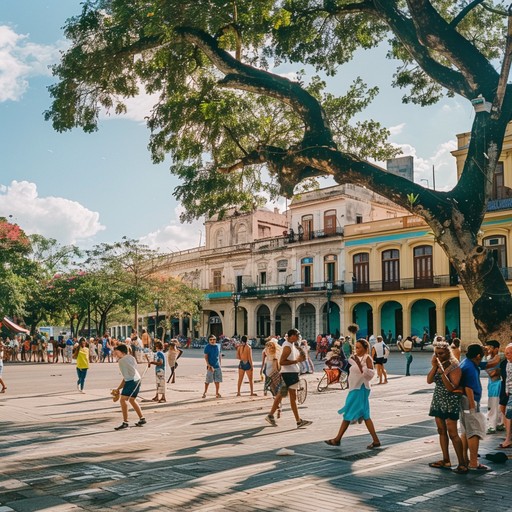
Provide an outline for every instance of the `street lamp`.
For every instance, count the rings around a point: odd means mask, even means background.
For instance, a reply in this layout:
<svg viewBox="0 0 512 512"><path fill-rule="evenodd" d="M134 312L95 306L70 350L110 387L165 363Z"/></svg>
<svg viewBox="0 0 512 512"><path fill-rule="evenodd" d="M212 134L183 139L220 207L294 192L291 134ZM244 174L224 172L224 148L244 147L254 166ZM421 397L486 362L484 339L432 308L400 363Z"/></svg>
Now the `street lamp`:
<svg viewBox="0 0 512 512"><path fill-rule="evenodd" d="M155 320L155 339L158 339L158 324L159 306L159 300L157 297L154 301L155 313L156 311Z"/></svg>
<svg viewBox="0 0 512 512"><path fill-rule="evenodd" d="M327 297L327 333L325 334L330 334L330 302L332 295L333 284L331 280L326 283Z"/></svg>
<svg viewBox="0 0 512 512"><path fill-rule="evenodd" d="M232 298L232 299L234 303L234 315L235 313L234 321L234 334L235 338L238 334L237 327L238 307L241 297L240 293L233 293Z"/></svg>

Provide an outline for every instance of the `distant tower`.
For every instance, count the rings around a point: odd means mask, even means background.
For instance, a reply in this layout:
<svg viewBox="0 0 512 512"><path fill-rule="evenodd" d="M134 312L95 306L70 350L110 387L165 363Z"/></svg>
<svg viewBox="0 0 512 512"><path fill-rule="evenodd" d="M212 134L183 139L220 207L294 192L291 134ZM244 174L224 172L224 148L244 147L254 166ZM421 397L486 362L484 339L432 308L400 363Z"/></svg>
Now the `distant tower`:
<svg viewBox="0 0 512 512"><path fill-rule="evenodd" d="M411 156L404 156L387 160L387 171L396 175L398 175L413 182L414 170L414 158Z"/></svg>

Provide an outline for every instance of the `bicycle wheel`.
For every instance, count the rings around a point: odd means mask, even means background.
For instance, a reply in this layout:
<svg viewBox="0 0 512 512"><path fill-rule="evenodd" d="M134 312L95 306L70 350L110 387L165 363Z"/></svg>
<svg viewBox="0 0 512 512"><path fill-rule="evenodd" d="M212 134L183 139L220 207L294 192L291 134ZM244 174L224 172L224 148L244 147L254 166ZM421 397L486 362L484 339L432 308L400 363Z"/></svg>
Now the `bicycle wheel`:
<svg viewBox="0 0 512 512"><path fill-rule="evenodd" d="M320 392L324 391L328 386L328 380L327 375L324 371L324 373L317 386L317 390Z"/></svg>
<svg viewBox="0 0 512 512"><path fill-rule="evenodd" d="M348 387L348 373L344 371L341 371L339 378L339 382L342 390L347 389Z"/></svg>
<svg viewBox="0 0 512 512"><path fill-rule="evenodd" d="M301 378L299 381L299 386L297 390L297 401L299 405L301 405L305 402L307 395L307 382L305 379Z"/></svg>

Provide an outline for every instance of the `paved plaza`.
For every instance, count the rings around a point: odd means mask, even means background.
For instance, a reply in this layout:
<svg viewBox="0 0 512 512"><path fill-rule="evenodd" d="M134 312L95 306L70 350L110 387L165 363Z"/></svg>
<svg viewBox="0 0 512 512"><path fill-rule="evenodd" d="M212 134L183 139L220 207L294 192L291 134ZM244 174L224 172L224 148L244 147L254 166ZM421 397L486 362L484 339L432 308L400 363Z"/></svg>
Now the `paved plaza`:
<svg viewBox="0 0 512 512"><path fill-rule="evenodd" d="M339 448L326 446L323 441L334 436L342 419L337 413L347 393L333 387L322 393L315 391L320 372L308 376L309 394L300 411L302 418L314 421L310 427L298 430L287 402L277 428L268 426L264 420L272 399L263 396L261 382L255 386L259 397L249 398L247 383L242 397L235 397L237 370L232 353L225 358L221 399L201 398L203 386L203 365L197 350L193 358L188 351L180 361L177 383L169 386L166 405L149 401L154 392L154 374L148 371L144 379L142 405L148 424L116 433L113 428L121 422L120 406L109 398L109 389L121 381L115 364L93 364L86 382L86 394L76 392L74 366L7 364L4 373L9 392L0 397L1 446L0 485L0 512L15 511L180 511L337 511L353 509L363 511L447 511L512 510L512 461L498 465L484 460L485 454L495 451L503 436L488 436L481 445L482 462L492 466L493 472L462 475L429 468L427 463L440 458L435 421L427 416L433 388L425 383L424 374L405 378L397 373L401 365L400 354L392 354L396 370L388 385L374 386L371 398L372 414L383 448L376 450L365 449L371 439L363 425L351 425ZM281 456L276 453L283 448L293 451L293 455ZM133 424L137 416L131 411L129 421ZM430 355L421 354L425 365Z"/></svg>

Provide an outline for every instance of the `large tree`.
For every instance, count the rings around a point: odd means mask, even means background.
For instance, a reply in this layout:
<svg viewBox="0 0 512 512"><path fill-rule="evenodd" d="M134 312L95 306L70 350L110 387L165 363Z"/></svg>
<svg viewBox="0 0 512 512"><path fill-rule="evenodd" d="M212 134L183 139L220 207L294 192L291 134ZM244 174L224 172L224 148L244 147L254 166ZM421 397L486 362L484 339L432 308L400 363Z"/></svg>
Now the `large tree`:
<svg viewBox="0 0 512 512"><path fill-rule="evenodd" d="M511 85L507 84L511 59L512 32L509 14L501 2L449 0L207 0L100 0L85 2L81 15L68 21L65 31L72 44L53 71L60 81L49 89L54 101L46 116L60 132L79 126L88 131L95 131L101 109L125 110L124 98L137 95L141 87L159 97L147 120L151 133L150 149L155 162L172 153L172 171L183 180L174 193L188 209L185 218L212 213L229 206L255 207L263 193L292 195L300 183L322 176L332 176L337 183L355 183L370 188L426 220L456 270L472 304L480 339L492 337L508 342L512 333L512 296L490 252L479 244L478 233L485 213L506 127L512 115ZM376 123L349 123L351 116L376 92L357 80L343 99L327 93L321 80L288 79L270 70L282 62L312 65L332 76L343 71L342 64L357 57L356 49L374 47L386 40L389 44L389 55L401 62L392 84L406 89L404 101L429 106L445 94L485 104L474 118L466 162L457 185L449 192L432 191L387 172L367 161L367 157L380 158L392 152L385 142L387 132Z"/></svg>

